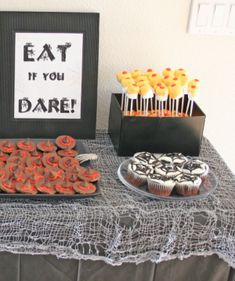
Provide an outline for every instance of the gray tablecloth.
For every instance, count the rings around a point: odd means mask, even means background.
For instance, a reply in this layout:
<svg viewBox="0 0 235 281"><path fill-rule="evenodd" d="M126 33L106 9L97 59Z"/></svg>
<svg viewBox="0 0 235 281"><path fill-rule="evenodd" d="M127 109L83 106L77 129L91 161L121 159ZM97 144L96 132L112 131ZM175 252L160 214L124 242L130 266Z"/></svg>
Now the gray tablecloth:
<svg viewBox="0 0 235 281"><path fill-rule="evenodd" d="M190 201L171 201L153 200L133 192L121 184L117 176L117 168L125 158L117 157L106 131L98 131L96 140L84 140L90 151L98 154L99 160L94 164L102 173L102 179L99 183L101 194L95 198L76 200L14 200L0 199L0 251L5 252L35 255L53 255L59 258L100 261L113 265L150 262L157 263L178 258L185 259L191 256L209 256L216 254L230 266L235 268L235 180L234 176L207 139L203 139L200 158L208 163L212 172L218 177L218 188L205 199Z"/></svg>

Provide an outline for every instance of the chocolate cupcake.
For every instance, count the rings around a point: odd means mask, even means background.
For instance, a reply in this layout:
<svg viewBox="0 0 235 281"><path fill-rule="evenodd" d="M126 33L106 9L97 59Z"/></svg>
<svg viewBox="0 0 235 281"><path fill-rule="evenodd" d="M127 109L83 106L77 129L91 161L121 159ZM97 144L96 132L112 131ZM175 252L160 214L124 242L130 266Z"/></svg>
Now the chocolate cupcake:
<svg viewBox="0 0 235 281"><path fill-rule="evenodd" d="M169 196L171 193L175 185L175 181L174 180L162 175L153 173L150 173L147 178L148 188L149 192L160 196Z"/></svg>
<svg viewBox="0 0 235 281"><path fill-rule="evenodd" d="M127 178L129 182L138 187L142 186L143 185L147 182L147 178L148 174L152 171L151 167L149 165L143 164L138 161L132 161L128 164L127 173Z"/></svg>
<svg viewBox="0 0 235 281"><path fill-rule="evenodd" d="M185 174L188 174L194 176L199 176L203 181L206 178L209 172L209 166L205 163L199 160L195 159L190 159L192 160L187 161L182 167L181 171Z"/></svg>
<svg viewBox="0 0 235 281"><path fill-rule="evenodd" d="M154 167L155 173L158 174L159 174L168 178L173 178L180 174L181 173L174 164L170 163L163 163L165 164L161 163L163 164Z"/></svg>
<svg viewBox="0 0 235 281"><path fill-rule="evenodd" d="M153 153L147 152L139 152L134 154L132 159L134 160L132 161L138 162L142 164L149 165L156 165L158 163L158 159L157 158Z"/></svg>
<svg viewBox="0 0 235 281"><path fill-rule="evenodd" d="M189 159L181 153L166 153L168 154L163 154L160 156L159 156L158 160L162 162L163 163L168 164L172 164L177 166L181 166Z"/></svg>
<svg viewBox="0 0 235 281"><path fill-rule="evenodd" d="M190 196L197 195L199 192L199 188L201 184L202 180L198 176L187 174L183 174L183 173L181 174L175 178L176 185L175 187L177 194L184 196Z"/></svg>

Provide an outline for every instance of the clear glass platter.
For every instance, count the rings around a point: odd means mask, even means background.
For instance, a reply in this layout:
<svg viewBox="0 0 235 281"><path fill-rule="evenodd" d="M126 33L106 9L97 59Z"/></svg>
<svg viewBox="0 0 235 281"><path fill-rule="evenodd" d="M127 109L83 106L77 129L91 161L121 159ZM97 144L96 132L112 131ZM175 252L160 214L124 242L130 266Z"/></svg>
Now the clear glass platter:
<svg viewBox="0 0 235 281"><path fill-rule="evenodd" d="M197 195L189 196L182 196L178 195L173 191L170 196L160 196L150 193L148 190L147 184L144 185L140 187L137 187L132 184L128 181L127 172L127 168L130 161L130 159L123 161L120 165L117 173L120 180L127 188L144 196L145 196L156 199L165 200L196 200L201 199L206 197L217 188L217 181L216 177L213 172L210 171L206 179L202 183L200 187L199 192Z"/></svg>

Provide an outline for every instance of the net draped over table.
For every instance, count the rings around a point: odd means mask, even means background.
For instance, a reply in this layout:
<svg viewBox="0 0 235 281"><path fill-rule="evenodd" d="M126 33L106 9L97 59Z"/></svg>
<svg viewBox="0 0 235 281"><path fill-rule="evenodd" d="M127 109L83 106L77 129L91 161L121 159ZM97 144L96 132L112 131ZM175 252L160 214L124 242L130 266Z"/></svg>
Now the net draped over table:
<svg viewBox="0 0 235 281"><path fill-rule="evenodd" d="M207 139L203 139L200 158L208 163L218 180L218 188L205 199L190 201L165 201L149 199L131 191L121 184L117 176L117 170L121 162L126 158L117 156L106 131L99 130L95 140L83 140L91 152L98 154L98 160L92 164L102 172L102 178L99 184L102 195L93 198L60 200L0 199L0 251L6 251L14 253L41 254L52 254L62 258L101 260L113 265L120 265L124 262L140 263L149 260L156 263L175 258L183 259L192 255L206 255L217 254L231 266L235 268L235 180L234 176Z"/></svg>

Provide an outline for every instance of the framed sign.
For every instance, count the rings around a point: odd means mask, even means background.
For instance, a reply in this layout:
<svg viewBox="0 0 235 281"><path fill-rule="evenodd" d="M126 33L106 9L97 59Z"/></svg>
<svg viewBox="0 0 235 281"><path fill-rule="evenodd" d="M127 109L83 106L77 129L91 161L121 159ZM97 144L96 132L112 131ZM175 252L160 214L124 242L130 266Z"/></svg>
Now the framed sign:
<svg viewBox="0 0 235 281"><path fill-rule="evenodd" d="M0 12L0 134L0 138L19 138L23 137L38 138L53 138L61 134L68 134L78 138L94 138L96 125L97 85L98 59L99 19L99 13L69 13L25 12Z"/></svg>

